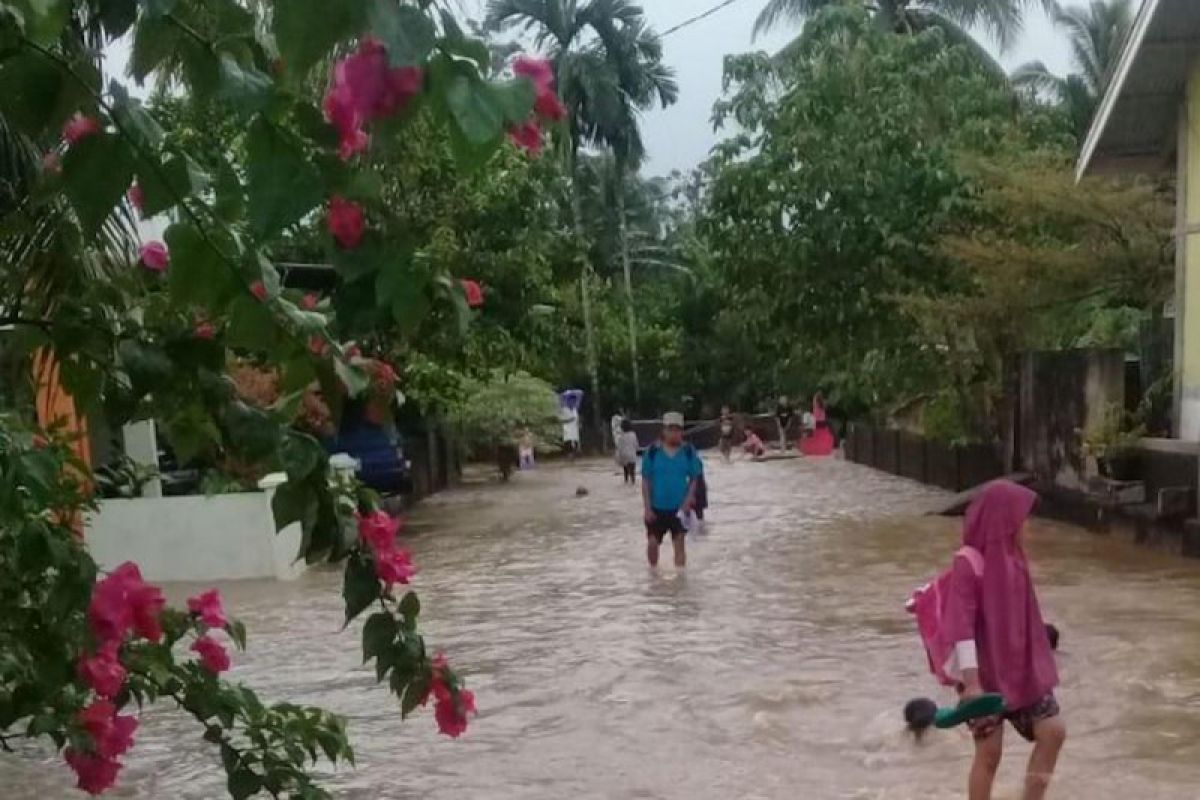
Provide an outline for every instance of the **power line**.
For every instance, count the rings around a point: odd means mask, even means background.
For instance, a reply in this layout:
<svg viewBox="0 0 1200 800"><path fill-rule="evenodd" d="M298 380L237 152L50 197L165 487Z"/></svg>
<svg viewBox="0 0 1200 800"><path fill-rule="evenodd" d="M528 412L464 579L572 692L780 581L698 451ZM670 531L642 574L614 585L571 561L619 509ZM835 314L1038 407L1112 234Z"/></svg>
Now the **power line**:
<svg viewBox="0 0 1200 800"><path fill-rule="evenodd" d="M724 1L702 13L686 20L662 32L659 37L667 36L706 18L739 1L737 0L724 0Z"/></svg>

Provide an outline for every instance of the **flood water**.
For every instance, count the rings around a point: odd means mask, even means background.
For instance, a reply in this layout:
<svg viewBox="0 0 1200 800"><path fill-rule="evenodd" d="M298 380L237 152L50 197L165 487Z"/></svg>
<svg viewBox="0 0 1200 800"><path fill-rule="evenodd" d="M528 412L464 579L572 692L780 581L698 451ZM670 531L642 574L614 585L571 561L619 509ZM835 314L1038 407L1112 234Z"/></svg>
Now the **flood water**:
<svg viewBox="0 0 1200 800"><path fill-rule="evenodd" d="M236 656L232 677L260 688L267 697L325 706L347 715L360 764L325 781L338 798L487 800L791 798L877 800L961 797L972 746L965 733L937 733L918 746L902 735L901 706L914 695L938 696L903 602L912 588L949 562L959 521L923 516L944 494L839 460L724 464L709 460L711 519L706 537L690 544L687 574L676 574L667 550L657 574L645 567L639 498L605 461L553 466L500 485L474 485L424 503L409 525L429 641L445 650L478 695L481 714L458 742L439 737L427 712L401 723L399 709L362 666L357 630L338 633L342 614L337 574L318 571L293 584L247 583L223 585L228 607L250 628L250 651ZM1071 733L1051 797L1098 799L1200 798L1200 567L1065 526L1034 522L1031 549L1045 615L1062 629L1060 698ZM212 800L223 797L221 769L191 720L161 709L148 712L116 797ZM0 784L10 800L74 797L67 772L56 758L0 758ZM1018 798L1029 748L1009 730L997 797ZM176 597L194 587L170 587Z"/></svg>

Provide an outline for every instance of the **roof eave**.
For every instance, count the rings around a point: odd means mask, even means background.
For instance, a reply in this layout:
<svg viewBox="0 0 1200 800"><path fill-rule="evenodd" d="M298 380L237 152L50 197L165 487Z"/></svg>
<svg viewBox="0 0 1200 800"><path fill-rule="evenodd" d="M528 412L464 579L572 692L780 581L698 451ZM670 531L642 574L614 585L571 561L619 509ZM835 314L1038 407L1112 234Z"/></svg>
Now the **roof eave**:
<svg viewBox="0 0 1200 800"><path fill-rule="evenodd" d="M1145 0L1132 28L1131 33L1122 52L1117 69L1108 85L1084 143L1076 168L1076 181L1082 180L1091 167L1104 133L1117 102L1121 95L1138 54L1142 48L1147 33L1161 0Z"/></svg>

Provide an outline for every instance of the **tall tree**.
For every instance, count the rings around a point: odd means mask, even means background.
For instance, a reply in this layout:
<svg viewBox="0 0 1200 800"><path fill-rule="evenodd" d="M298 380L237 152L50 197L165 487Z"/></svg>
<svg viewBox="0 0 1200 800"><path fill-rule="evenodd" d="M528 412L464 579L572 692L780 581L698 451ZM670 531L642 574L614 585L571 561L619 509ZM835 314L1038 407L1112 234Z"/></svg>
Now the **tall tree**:
<svg viewBox="0 0 1200 800"><path fill-rule="evenodd" d="M1092 0L1088 5L1063 7L1055 0L1048 0L1048 11L1056 26L1066 33L1070 47L1073 72L1065 77L1055 75L1040 61L1031 62L1017 69L1013 75L1013 82L1037 92L1049 94L1070 118L1077 137L1083 140L1130 31L1135 13L1134 0Z"/></svg>
<svg viewBox="0 0 1200 800"><path fill-rule="evenodd" d="M637 324L632 283L632 272L625 185L628 173L638 169L646 154L639 126L639 113L657 103L665 108L677 100L678 90L673 71L662 63L662 47L660 37L640 19L627 22L621 30L603 24L600 29L609 66L615 72L617 93L614 102L599 105L608 112L594 121L593 141L611 150L614 156L615 208L628 321L630 354L635 406L641 405L641 384L639 370Z"/></svg>
<svg viewBox="0 0 1200 800"><path fill-rule="evenodd" d="M572 217L577 237L584 238L579 169L580 149L590 144L621 150L626 164L640 162L642 147L637 121L638 110L649 107L656 99L665 105L673 102L678 92L670 70L663 66L661 43L655 33L646 26L641 7L627 0L591 0L582 4L577 0L489 0L486 25L493 30L516 27L533 34L538 47L548 51L555 67L559 90L569 114L568 169L572 179ZM593 415L596 426L601 428L600 393L589 286L595 266L585 262L580 279L593 398Z"/></svg>
<svg viewBox="0 0 1200 800"><path fill-rule="evenodd" d="M934 28L941 29L949 42L965 45L991 67L996 63L968 30L972 28L981 28L1005 50L1014 43L1023 26L1023 11L1025 6L1038 2L1048 8L1055 0L878 0L866 5L881 26L898 32L913 33ZM761 34L785 21L800 22L826 8L842 5L865 5L859 0L770 0L756 19L754 35Z"/></svg>

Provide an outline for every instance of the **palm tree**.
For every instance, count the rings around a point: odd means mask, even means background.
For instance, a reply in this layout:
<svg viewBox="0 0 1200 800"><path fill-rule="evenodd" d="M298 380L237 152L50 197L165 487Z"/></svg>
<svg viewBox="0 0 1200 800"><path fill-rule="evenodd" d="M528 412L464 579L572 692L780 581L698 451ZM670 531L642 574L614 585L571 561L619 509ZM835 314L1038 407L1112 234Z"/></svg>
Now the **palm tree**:
<svg viewBox="0 0 1200 800"><path fill-rule="evenodd" d="M639 19L628 23L620 30L600 29L609 65L615 74L618 93L613 103L601 105L612 112L594 120L593 141L611 150L614 157L614 190L618 235L628 318L630 355L636 408L642 402L637 339L637 324L633 293L628 218L625 201L627 175L638 170L646 154L639 126L639 113L657 103L665 108L677 101L678 89L673 70L662 64L662 47L660 38Z"/></svg>
<svg viewBox="0 0 1200 800"><path fill-rule="evenodd" d="M1013 73L1013 82L1034 92L1050 94L1071 119L1073 129L1080 140L1085 137L1100 99L1103 95L1131 28L1135 12L1133 0L1093 0L1086 6L1063 7L1055 0L1048 0L1048 11L1055 25L1067 33L1071 50L1073 73L1065 77L1053 75L1041 61L1025 64Z"/></svg>
<svg viewBox="0 0 1200 800"><path fill-rule="evenodd" d="M567 158L572 187L571 203L574 229L579 240L584 238L579 171L580 149L588 144L611 148L622 160L623 168L636 167L644 156L637 116L657 100L664 105L674 102L678 91L671 71L662 64L662 47L658 36L645 25L641 7L627 0L489 0L485 25L494 30L516 27L533 34L535 45L548 52L554 64L560 94L568 110L569 137ZM589 282L594 269L586 263L580 275L589 373L591 378L595 424L600 428L599 381L591 313ZM631 346L636 371L636 324L630 304ZM627 299L632 297L631 282L626 280Z"/></svg>
<svg viewBox="0 0 1200 800"><path fill-rule="evenodd" d="M1055 0L875 0L866 5L884 27L900 32L912 33L934 28L941 29L952 43L971 45L974 50L983 52L978 42L968 32L969 28L980 27L1004 49L1012 45L1021 31L1024 7L1036 1L1047 7ZM754 31L756 36L786 20L799 22L826 8L848 4L848 0L770 0L756 19Z"/></svg>

